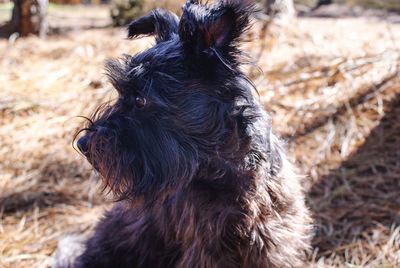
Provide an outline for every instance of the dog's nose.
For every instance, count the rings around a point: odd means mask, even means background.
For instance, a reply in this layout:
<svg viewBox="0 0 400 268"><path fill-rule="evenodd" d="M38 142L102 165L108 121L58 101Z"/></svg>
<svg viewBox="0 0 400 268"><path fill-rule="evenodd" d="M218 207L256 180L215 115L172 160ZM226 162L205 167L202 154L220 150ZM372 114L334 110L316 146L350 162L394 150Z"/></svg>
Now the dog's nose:
<svg viewBox="0 0 400 268"><path fill-rule="evenodd" d="M88 151L88 142L89 138L86 136L84 136L80 138L77 142L77 146L79 150L82 154L87 155Z"/></svg>

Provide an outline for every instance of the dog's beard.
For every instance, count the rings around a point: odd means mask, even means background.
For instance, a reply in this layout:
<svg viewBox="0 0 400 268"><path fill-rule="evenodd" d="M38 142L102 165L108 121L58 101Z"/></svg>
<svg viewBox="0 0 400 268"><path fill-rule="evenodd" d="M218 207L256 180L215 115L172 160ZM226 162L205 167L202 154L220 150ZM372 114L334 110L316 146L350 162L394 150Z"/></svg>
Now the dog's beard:
<svg viewBox="0 0 400 268"><path fill-rule="evenodd" d="M133 159L129 159L125 153L119 148L119 143L117 139L107 131L100 129L91 135L88 147L87 159L95 170L101 175L103 183L103 190L111 190L117 198L121 198L127 195L130 190L133 186L134 178L137 176L132 173L128 174L127 168L132 166ZM125 179L129 177L129 180Z"/></svg>
<svg viewBox="0 0 400 268"><path fill-rule="evenodd" d="M100 174L103 180L103 190L111 190L118 199L126 199L133 198L140 195L153 196L162 191L168 187L180 187L188 184L195 175L199 165L198 154L196 150L189 143L181 144L170 135L165 134L165 132L144 132L140 130L133 131L119 132L118 134L112 131L108 132L104 131L100 131L93 134L90 140L89 145L88 160L91 164Z"/></svg>

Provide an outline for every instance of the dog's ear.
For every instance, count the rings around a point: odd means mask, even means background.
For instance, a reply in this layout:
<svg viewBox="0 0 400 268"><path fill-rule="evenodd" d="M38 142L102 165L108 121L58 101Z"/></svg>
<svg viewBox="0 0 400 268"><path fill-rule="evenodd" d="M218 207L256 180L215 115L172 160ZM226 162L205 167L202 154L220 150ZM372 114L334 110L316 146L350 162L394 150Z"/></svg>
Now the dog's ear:
<svg viewBox="0 0 400 268"><path fill-rule="evenodd" d="M249 18L253 8L249 1L231 0L223 0L218 4L210 8L201 4L195 0L189 0L183 7L183 13L179 27L179 37L186 47L193 49L196 55L211 50L216 50L223 53L229 53L241 35L247 28L249 24Z"/></svg>
<svg viewBox="0 0 400 268"><path fill-rule="evenodd" d="M152 11L148 14L137 19L130 23L128 27L128 38L132 38L137 37L141 35L155 35L157 42L166 41L172 38L173 34L177 34L178 29L179 21L178 17L173 13L166 10L161 9L157 9Z"/></svg>

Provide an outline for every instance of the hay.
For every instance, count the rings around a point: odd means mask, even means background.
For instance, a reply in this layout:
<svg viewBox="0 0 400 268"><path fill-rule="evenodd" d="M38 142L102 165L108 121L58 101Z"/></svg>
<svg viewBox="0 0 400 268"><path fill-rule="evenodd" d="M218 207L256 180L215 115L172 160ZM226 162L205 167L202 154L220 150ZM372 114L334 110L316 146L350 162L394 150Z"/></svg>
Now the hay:
<svg viewBox="0 0 400 268"><path fill-rule="evenodd" d="M265 73L249 70L267 110L273 115L275 130L287 139L290 156L297 161L302 172L307 175L308 203L316 218L316 236L313 242L314 252L310 259L310 267L398 267L400 263L400 178L400 118L399 101L400 25L390 25L380 21L367 21L360 18L342 20L300 19L291 23L271 25L267 37L245 45L256 56L260 55L258 64ZM68 33L62 37L51 37L45 41L33 37L12 43L0 41L0 149L0 267L49 267L58 239L69 233L88 233L110 202L97 192L97 179L83 159L71 147L72 136L82 122L77 115L87 115L100 103L113 97L112 91L103 74L103 63L106 58L119 56L123 53L133 53L150 45L152 40L148 38L132 42L125 39L120 29L104 29Z"/></svg>

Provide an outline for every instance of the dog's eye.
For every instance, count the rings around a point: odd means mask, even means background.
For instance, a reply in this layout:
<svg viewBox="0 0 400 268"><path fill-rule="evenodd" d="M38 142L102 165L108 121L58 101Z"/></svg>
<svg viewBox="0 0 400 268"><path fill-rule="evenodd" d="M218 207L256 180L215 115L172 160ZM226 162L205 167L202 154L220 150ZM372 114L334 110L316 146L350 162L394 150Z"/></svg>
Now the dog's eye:
<svg viewBox="0 0 400 268"><path fill-rule="evenodd" d="M138 108L144 108L146 104L146 99L144 97L140 96L136 96L135 101L135 106Z"/></svg>

